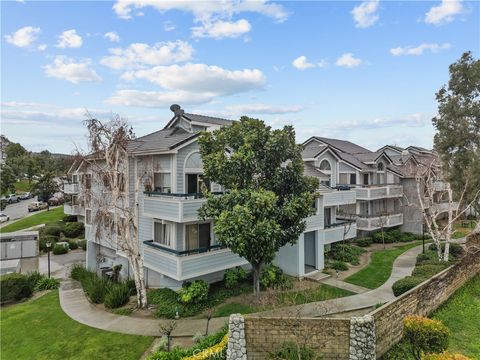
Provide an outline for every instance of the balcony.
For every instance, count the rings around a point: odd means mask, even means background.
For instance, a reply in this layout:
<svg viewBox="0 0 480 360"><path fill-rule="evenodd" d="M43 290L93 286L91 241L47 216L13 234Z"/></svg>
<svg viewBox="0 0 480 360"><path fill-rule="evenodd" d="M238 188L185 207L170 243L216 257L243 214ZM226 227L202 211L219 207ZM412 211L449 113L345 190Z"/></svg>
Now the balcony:
<svg viewBox="0 0 480 360"><path fill-rule="evenodd" d="M356 204L356 194L355 190L340 190L338 191L334 191L323 194L323 206L335 206L352 204Z"/></svg>
<svg viewBox="0 0 480 360"><path fill-rule="evenodd" d="M318 234L323 234L324 240L324 244L327 244L349 239L356 237L357 230L357 226L355 221L343 221L332 224L326 225L324 230Z"/></svg>
<svg viewBox="0 0 480 360"><path fill-rule="evenodd" d="M65 203L64 206L64 213L67 215L83 215L83 209L80 204Z"/></svg>
<svg viewBox="0 0 480 360"><path fill-rule="evenodd" d="M69 194L77 194L79 191L79 184L77 183L71 183L67 184L64 184L64 193Z"/></svg>
<svg viewBox="0 0 480 360"><path fill-rule="evenodd" d="M203 248L187 251L179 251L168 248L149 240L144 242L144 250L143 248L145 266L178 281L182 281L196 277L231 268L248 264L246 260L233 253L227 248L222 247L218 245L214 245L207 248Z"/></svg>
<svg viewBox="0 0 480 360"><path fill-rule="evenodd" d="M448 203L450 202L442 202L440 203L433 203L431 206L431 210L439 214L447 212L451 209L452 211L456 211L457 207L458 207L458 203L456 202Z"/></svg>
<svg viewBox="0 0 480 360"><path fill-rule="evenodd" d="M387 198L395 198L403 196L403 189L402 185L394 184L379 184L375 185L355 185L356 199L359 200L373 200Z"/></svg>
<svg viewBox="0 0 480 360"><path fill-rule="evenodd" d="M198 220L198 210L206 200L203 198L202 194L196 193L186 194L176 193L145 192L146 197L144 198L143 205L143 210L144 216L155 218L160 218L166 220L180 223L194 221ZM213 193L217 195L222 193Z"/></svg>
<svg viewBox="0 0 480 360"><path fill-rule="evenodd" d="M395 214L391 214L379 215L381 214L373 215L358 215L357 220L357 229L364 231L370 231L377 230L383 228L398 226L403 224L403 213L397 213Z"/></svg>

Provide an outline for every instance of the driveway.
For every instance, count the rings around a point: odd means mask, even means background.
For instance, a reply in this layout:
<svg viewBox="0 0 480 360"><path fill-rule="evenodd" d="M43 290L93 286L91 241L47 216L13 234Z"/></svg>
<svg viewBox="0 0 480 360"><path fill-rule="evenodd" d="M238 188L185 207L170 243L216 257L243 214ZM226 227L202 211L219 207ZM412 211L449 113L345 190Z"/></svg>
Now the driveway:
<svg viewBox="0 0 480 360"><path fill-rule="evenodd" d="M1 225L8 224L13 220L16 220L24 217L28 215L28 205L33 202L37 201L35 197L27 200L20 200L20 202L16 203L9 204L2 212L3 213L10 217L10 221Z"/></svg>

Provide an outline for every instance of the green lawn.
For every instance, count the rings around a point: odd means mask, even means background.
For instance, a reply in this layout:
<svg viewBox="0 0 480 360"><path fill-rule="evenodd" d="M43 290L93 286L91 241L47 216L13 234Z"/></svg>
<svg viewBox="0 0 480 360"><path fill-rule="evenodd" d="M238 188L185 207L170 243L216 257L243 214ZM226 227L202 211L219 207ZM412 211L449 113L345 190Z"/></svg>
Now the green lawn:
<svg viewBox="0 0 480 360"><path fill-rule="evenodd" d="M28 180L20 180L15 183L15 189L17 193L21 193L30 191L30 189L33 184L29 184Z"/></svg>
<svg viewBox="0 0 480 360"><path fill-rule="evenodd" d="M17 221L9 225L5 226L0 229L0 233L12 232L29 228L38 225L50 222L62 220L64 213L63 206L61 206L56 208L33 215L27 217Z"/></svg>
<svg viewBox="0 0 480 360"><path fill-rule="evenodd" d="M448 351L454 353L459 353L474 359L480 359L480 275L477 275L454 294L438 309L430 316L435 319L440 320L449 328L450 332ZM415 360L411 354L407 342L401 339L384 357L385 360Z"/></svg>
<svg viewBox="0 0 480 360"><path fill-rule="evenodd" d="M345 279L346 282L371 289L377 288L387 281L391 274L394 261L400 255L412 247L418 246L421 242L417 242L399 246L394 248L385 250L380 250L373 253L372 255L370 264L361 270Z"/></svg>
<svg viewBox="0 0 480 360"><path fill-rule="evenodd" d="M2 331L1 341L2 359L31 360L61 360L65 359L88 360L92 359L101 360L138 360L154 339L151 337L135 336L109 332L92 328L79 323L68 317L61 309L59 304L58 291L53 291L38 299L2 309L1 325Z"/></svg>
<svg viewBox="0 0 480 360"><path fill-rule="evenodd" d="M449 351L461 353L474 359L480 359L480 275L478 275L460 289L445 303L433 314L433 318L440 320L450 329L450 336Z"/></svg>

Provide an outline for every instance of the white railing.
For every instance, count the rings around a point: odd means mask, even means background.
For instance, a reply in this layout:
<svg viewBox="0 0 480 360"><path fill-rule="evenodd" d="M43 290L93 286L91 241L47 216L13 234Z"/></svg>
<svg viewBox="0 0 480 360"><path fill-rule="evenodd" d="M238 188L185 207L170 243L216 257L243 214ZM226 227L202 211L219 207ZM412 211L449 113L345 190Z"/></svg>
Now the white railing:
<svg viewBox="0 0 480 360"><path fill-rule="evenodd" d="M79 192L79 184L77 183L73 183L69 184L64 184L64 192L68 194L75 194Z"/></svg>
<svg viewBox="0 0 480 360"><path fill-rule="evenodd" d="M453 211L457 210L458 204L457 202L448 203L450 202L443 202L441 203L435 203L431 205L432 210L437 211L435 212L442 213L447 212L451 209Z"/></svg>
<svg viewBox="0 0 480 360"><path fill-rule="evenodd" d="M323 193L323 206L334 206L341 205L356 204L356 194L355 190L338 190L327 193Z"/></svg>
<svg viewBox="0 0 480 360"><path fill-rule="evenodd" d="M80 205L76 204L65 203L64 206L64 213L68 215L83 215L82 208Z"/></svg>
<svg viewBox="0 0 480 360"><path fill-rule="evenodd" d="M362 217L361 215L358 216L357 221L357 230L370 231L379 229L383 227L386 228L391 227L398 226L403 224L403 213L398 213L396 214L391 214L379 216Z"/></svg>
<svg viewBox="0 0 480 360"><path fill-rule="evenodd" d="M356 200L371 200L385 198L403 197L403 189L402 185L371 185L367 187L355 187L356 195Z"/></svg>

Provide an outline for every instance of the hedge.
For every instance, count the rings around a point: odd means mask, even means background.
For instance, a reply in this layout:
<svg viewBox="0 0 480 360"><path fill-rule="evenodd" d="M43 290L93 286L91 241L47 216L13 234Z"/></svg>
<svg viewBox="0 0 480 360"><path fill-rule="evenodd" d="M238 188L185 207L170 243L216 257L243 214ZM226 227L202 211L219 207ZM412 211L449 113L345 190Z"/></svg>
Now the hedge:
<svg viewBox="0 0 480 360"><path fill-rule="evenodd" d="M0 277L0 302L3 303L13 301L18 301L22 299L30 297L32 295L34 286L35 285L31 279L27 276L22 274L15 273L11 273Z"/></svg>
<svg viewBox="0 0 480 360"><path fill-rule="evenodd" d="M80 222L70 222L65 224L64 233L66 237L71 238L75 238L80 237L84 235L84 224Z"/></svg>
<svg viewBox="0 0 480 360"><path fill-rule="evenodd" d="M395 296L398 296L404 293L413 288L421 283L425 280L424 278L411 276L408 276L404 278L396 281L392 286L392 290Z"/></svg>
<svg viewBox="0 0 480 360"><path fill-rule="evenodd" d="M53 254L58 255L64 254L68 253L68 247L65 246L60 244L55 244L55 246L53 248Z"/></svg>

